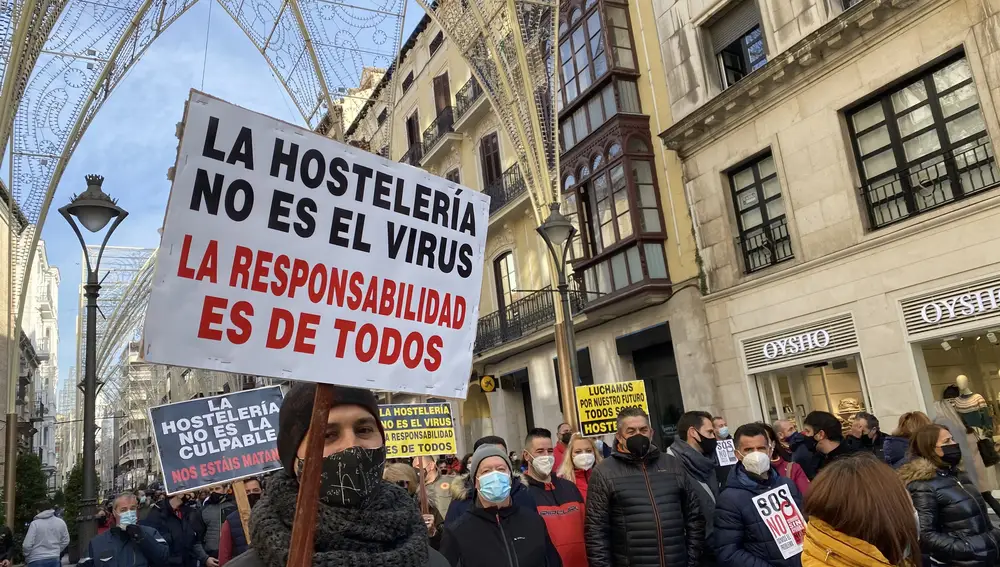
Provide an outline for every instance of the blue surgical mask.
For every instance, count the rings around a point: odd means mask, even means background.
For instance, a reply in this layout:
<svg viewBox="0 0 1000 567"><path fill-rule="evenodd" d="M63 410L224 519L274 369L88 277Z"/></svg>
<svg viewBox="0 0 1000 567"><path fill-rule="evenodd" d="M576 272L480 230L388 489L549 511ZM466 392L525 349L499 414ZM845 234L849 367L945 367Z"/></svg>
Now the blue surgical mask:
<svg viewBox="0 0 1000 567"><path fill-rule="evenodd" d="M137 522L137 512L133 510L123 512L120 516L118 524L124 527L124 526L135 525Z"/></svg>
<svg viewBox="0 0 1000 567"><path fill-rule="evenodd" d="M729 437L729 431L728 426L724 426L720 428L719 428L718 432L720 438L725 439Z"/></svg>
<svg viewBox="0 0 1000 567"><path fill-rule="evenodd" d="M479 491L482 497L486 500L492 503L500 503L507 499L510 493L511 487L511 478L509 473L494 471L479 477L480 486Z"/></svg>

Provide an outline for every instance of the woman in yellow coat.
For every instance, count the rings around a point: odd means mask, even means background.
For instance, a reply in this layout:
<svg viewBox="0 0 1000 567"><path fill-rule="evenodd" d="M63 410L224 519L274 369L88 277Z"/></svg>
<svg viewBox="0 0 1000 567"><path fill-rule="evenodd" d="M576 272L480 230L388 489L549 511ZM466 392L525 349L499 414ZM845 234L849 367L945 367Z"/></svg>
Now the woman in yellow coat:
<svg viewBox="0 0 1000 567"><path fill-rule="evenodd" d="M805 513L808 519L801 560L803 567L829 566L834 567L919 567L921 563L917 524L914 510L908 492L894 470L868 453L860 453L832 462L813 480L805 502Z"/></svg>

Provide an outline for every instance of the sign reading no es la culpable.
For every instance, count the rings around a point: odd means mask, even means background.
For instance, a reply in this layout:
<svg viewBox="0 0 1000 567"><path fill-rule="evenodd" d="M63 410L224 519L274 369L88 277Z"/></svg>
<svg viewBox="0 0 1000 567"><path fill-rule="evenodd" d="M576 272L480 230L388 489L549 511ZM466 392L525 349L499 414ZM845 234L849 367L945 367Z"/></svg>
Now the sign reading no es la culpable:
<svg viewBox="0 0 1000 567"><path fill-rule="evenodd" d="M167 494L173 494L258 475L282 468L276 445L278 417L283 398L279 387L266 387L153 407L149 409L153 433Z"/></svg>
<svg viewBox="0 0 1000 567"><path fill-rule="evenodd" d="M620 411L629 407L639 407L648 414L649 411L644 381L633 381L604 384L580 386L576 388L577 405L581 431L584 436L596 436L615 432L617 428L617 416Z"/></svg>
<svg viewBox="0 0 1000 567"><path fill-rule="evenodd" d="M457 452L453 420L449 403L383 405L379 407L380 417L385 433L386 455L391 458L407 458L446 454L453 454Z"/></svg>

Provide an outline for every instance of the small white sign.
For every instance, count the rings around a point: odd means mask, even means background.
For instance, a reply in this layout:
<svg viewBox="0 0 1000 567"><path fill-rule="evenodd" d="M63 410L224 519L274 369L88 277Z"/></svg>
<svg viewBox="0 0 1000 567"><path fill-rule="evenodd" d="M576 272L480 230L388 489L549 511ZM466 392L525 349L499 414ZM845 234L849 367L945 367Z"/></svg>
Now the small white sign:
<svg viewBox="0 0 1000 567"><path fill-rule="evenodd" d="M753 501L758 513L768 527L775 542L779 548L785 560L800 554L803 548L802 544L804 539L806 524L792 496L788 486L783 485L755 497ZM776 474L773 469L770 474Z"/></svg>
<svg viewBox="0 0 1000 567"><path fill-rule="evenodd" d="M737 464L739 462L736 456L734 442L732 439L726 439L717 441L716 449L718 464L721 466L729 466Z"/></svg>
<svg viewBox="0 0 1000 567"><path fill-rule="evenodd" d="M456 398L466 397L477 323L489 205L489 197L423 171L331 140L315 133L192 91L187 109L144 328L144 359L150 362L280 378Z"/></svg>

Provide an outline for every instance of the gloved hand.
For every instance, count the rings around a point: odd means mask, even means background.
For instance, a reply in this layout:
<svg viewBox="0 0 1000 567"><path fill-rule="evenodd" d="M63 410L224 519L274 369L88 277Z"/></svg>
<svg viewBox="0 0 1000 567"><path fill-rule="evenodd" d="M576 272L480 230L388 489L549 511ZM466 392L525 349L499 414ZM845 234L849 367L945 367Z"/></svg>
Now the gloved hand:
<svg viewBox="0 0 1000 567"><path fill-rule="evenodd" d="M133 524L128 526L124 529L130 538L137 542L141 540L143 535L142 528L138 525Z"/></svg>

